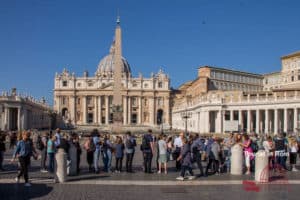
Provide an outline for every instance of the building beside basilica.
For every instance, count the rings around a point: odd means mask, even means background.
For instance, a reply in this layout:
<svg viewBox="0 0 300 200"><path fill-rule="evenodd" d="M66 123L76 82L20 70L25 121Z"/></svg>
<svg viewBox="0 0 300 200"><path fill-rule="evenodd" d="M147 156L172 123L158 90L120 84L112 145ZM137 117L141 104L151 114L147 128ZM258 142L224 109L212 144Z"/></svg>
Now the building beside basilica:
<svg viewBox="0 0 300 200"><path fill-rule="evenodd" d="M115 81L119 81L122 101L122 110L123 114L122 121L124 126L131 125L137 125L156 126L162 124L169 125L171 121L170 112L170 78L161 70L147 78L140 75L137 77L133 77L130 65L125 58L122 57L121 66L122 74L120 80L115 79L116 64L117 52L121 53L121 28L118 19L115 34L115 39L110 48L109 54L102 58L94 75L90 77L87 71L82 77L75 76L75 74L64 69L62 73L55 75L54 96L54 110L63 117L64 122L76 126L107 126L112 123L114 119L113 102Z"/></svg>
<svg viewBox="0 0 300 200"><path fill-rule="evenodd" d="M6 130L14 131L18 130L39 129L49 129L51 125L51 109L45 102L45 100L38 101L32 98L33 97L24 96L17 94L16 90L14 87L11 92L3 92L0 96L0 130Z"/></svg>
<svg viewBox="0 0 300 200"><path fill-rule="evenodd" d="M300 106L300 52L281 57L282 65L282 71L263 75L244 72L209 66L203 66L198 69L198 76L196 80L185 83L179 88L175 94L174 103L172 110L172 127L175 129L185 130L202 133L222 133L232 131L238 131L262 133L271 133L276 134L280 132L299 132Z"/></svg>

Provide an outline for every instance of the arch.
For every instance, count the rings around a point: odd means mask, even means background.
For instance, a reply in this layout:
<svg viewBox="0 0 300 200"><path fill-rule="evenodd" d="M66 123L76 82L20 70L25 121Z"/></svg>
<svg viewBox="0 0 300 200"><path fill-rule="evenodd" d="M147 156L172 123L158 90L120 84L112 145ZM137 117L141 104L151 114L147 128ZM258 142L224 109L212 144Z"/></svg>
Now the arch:
<svg viewBox="0 0 300 200"><path fill-rule="evenodd" d="M156 121L158 125L162 124L163 122L163 110L162 109L158 109L157 112L157 116Z"/></svg>

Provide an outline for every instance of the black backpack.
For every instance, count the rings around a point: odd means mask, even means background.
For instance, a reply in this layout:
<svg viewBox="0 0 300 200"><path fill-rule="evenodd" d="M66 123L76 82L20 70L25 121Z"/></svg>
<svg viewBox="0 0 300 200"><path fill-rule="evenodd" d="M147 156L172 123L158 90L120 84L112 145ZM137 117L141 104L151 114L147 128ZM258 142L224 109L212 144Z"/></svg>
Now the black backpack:
<svg viewBox="0 0 300 200"><path fill-rule="evenodd" d="M259 149L258 146L257 142L254 142L252 140L250 146L254 153L256 153L258 150Z"/></svg>
<svg viewBox="0 0 300 200"><path fill-rule="evenodd" d="M43 150L45 147L44 143L42 141L42 137L40 136L38 136L36 144L36 148L39 150Z"/></svg>
<svg viewBox="0 0 300 200"><path fill-rule="evenodd" d="M93 153L96 149L96 146L94 142L93 138L90 139L89 147L89 151L93 151Z"/></svg>
<svg viewBox="0 0 300 200"><path fill-rule="evenodd" d="M143 135L142 141L141 148L142 151L146 150L150 150L151 146L150 148L150 142L145 135L144 137Z"/></svg>

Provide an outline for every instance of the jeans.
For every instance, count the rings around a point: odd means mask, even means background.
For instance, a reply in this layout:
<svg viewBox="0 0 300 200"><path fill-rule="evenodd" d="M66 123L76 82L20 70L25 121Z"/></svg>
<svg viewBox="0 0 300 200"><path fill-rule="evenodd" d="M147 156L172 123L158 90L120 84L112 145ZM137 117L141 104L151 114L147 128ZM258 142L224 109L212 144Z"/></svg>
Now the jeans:
<svg viewBox="0 0 300 200"><path fill-rule="evenodd" d="M104 167L104 171L109 172L111 168L112 154L110 150L105 150L107 151L103 151L103 159Z"/></svg>
<svg viewBox="0 0 300 200"><path fill-rule="evenodd" d="M196 159L196 162L200 171L201 175L203 175L203 168L202 164L201 155L199 151L196 151L194 155Z"/></svg>
<svg viewBox="0 0 300 200"><path fill-rule="evenodd" d="M96 149L94 153L94 159L93 157L95 171L96 172L100 171L99 170L99 161L100 153L100 149Z"/></svg>
<svg viewBox="0 0 300 200"><path fill-rule="evenodd" d="M192 169L192 167L190 166L186 166L182 165L181 168L181 172L180 176L184 177L185 175L185 173L187 170L192 177L194 175Z"/></svg>
<svg viewBox="0 0 300 200"><path fill-rule="evenodd" d="M145 152L143 153L144 159L144 172L147 173L151 173L151 166L153 155L153 153L151 152Z"/></svg>
<svg viewBox="0 0 300 200"><path fill-rule="evenodd" d="M53 173L54 171L54 157L55 153L48 153L48 168L49 172Z"/></svg>
<svg viewBox="0 0 300 200"><path fill-rule="evenodd" d="M132 172L133 170L132 169L132 165L134 154L135 153L127 153L126 156L126 171L128 172Z"/></svg>
<svg viewBox="0 0 300 200"><path fill-rule="evenodd" d="M227 172L229 172L231 167L231 159L230 161L231 154L231 150L230 149L228 150L224 150L225 163Z"/></svg>
<svg viewBox="0 0 300 200"><path fill-rule="evenodd" d="M46 164L47 154L47 150L45 147L42 151L41 149L41 170L46 170Z"/></svg>
<svg viewBox="0 0 300 200"><path fill-rule="evenodd" d="M116 170L117 171L122 171L122 165L123 157L119 158L116 157L116 168L115 166Z"/></svg>
<svg viewBox="0 0 300 200"><path fill-rule="evenodd" d="M23 174L25 182L26 183L28 183L28 168L30 161L30 156L27 156L23 157L19 157L20 166L21 168L19 172L17 177L20 178Z"/></svg>
<svg viewBox="0 0 300 200"><path fill-rule="evenodd" d="M213 163L213 170L214 172L213 173L219 172L219 161L214 159L212 159L210 158L206 168L205 174L207 175L208 174L208 170L211 166Z"/></svg>

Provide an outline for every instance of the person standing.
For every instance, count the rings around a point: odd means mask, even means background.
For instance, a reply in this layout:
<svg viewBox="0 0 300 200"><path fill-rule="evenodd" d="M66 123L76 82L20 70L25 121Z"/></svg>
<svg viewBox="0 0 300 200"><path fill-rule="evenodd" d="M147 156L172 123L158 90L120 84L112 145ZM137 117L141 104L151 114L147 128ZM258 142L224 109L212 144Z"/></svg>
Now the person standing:
<svg viewBox="0 0 300 200"><path fill-rule="evenodd" d="M243 143L240 143L240 146L243 147L244 151L245 162L246 168L246 173L247 175L250 174L251 163L251 160L255 159L254 158L254 156L253 151L251 147L251 142L252 142L248 135L246 134L244 134L243 137Z"/></svg>
<svg viewBox="0 0 300 200"><path fill-rule="evenodd" d="M143 153L144 163L144 172L147 173L152 173L151 168L152 161L154 149L154 143L152 134L152 130L150 128L147 133L143 136L142 141L141 149Z"/></svg>
<svg viewBox="0 0 300 200"><path fill-rule="evenodd" d="M93 156L94 161L94 165L95 173L99 173L100 170L99 165L99 159L101 150L100 141L99 133L97 129L94 129L92 133L92 135L93 139L92 139L95 146L94 157Z"/></svg>
<svg viewBox="0 0 300 200"><path fill-rule="evenodd" d="M56 136L51 136L53 137L49 139L47 143L47 147L48 161L48 170L50 173L54 173L54 166L55 154L56 150L55 146Z"/></svg>
<svg viewBox="0 0 300 200"><path fill-rule="evenodd" d="M287 144L285 138L284 138L282 133L280 133L275 139L274 141L275 145L275 154L276 164L281 168L286 169L287 169L286 164L285 158L285 154L287 149ZM281 170L283 169L279 169Z"/></svg>
<svg viewBox="0 0 300 200"><path fill-rule="evenodd" d="M180 155L183 144L182 139L183 141L184 135L184 134L182 131L176 139L175 137L174 143L175 151L174 149L173 157L176 161L176 169L178 172L181 168L181 164L180 160L177 159Z"/></svg>
<svg viewBox="0 0 300 200"><path fill-rule="evenodd" d="M0 171L4 171L3 165L4 155L5 150L6 152L5 139L5 135L1 133L0 134Z"/></svg>
<svg viewBox="0 0 300 200"><path fill-rule="evenodd" d="M84 144L84 148L86 151L86 157L89 168L89 172L92 172L93 168L92 165L93 167L94 153L96 149L96 147L93 141L93 139L90 134L86 139L85 143Z"/></svg>
<svg viewBox="0 0 300 200"><path fill-rule="evenodd" d="M134 137L132 137L131 133L129 130L126 134L125 144L126 160L126 171L130 173L132 173L133 172L132 165L134 154L135 153L136 141Z"/></svg>
<svg viewBox="0 0 300 200"><path fill-rule="evenodd" d="M159 175L162 171L161 169L162 167L162 163L164 166L164 173L167 174L167 148L166 137L165 135L161 135L159 136L158 147L159 158L158 160L159 164L158 169L158 173Z"/></svg>
<svg viewBox="0 0 300 200"><path fill-rule="evenodd" d="M48 137L48 133L46 132L44 132L42 137L40 139L39 137L37 143L37 147L41 152L41 171L42 173L46 173L47 171L46 165L47 155L47 149Z"/></svg>
<svg viewBox="0 0 300 200"><path fill-rule="evenodd" d="M17 144L16 150L14 151L12 160L10 161L14 162L16 158L18 158L20 165L20 170L16 178L15 179L16 182L19 183L20 177L24 175L25 185L23 186L30 187L31 185L28 180L28 168L30 163L30 159L33 154L32 144L28 136L29 135L31 135L27 132L25 130L22 134L22 138Z"/></svg>
<svg viewBox="0 0 300 200"><path fill-rule="evenodd" d="M292 171L296 172L298 171L296 167L297 156L298 148L298 144L296 139L294 137L293 139L292 137L291 142L289 146L289 151L290 163Z"/></svg>
<svg viewBox="0 0 300 200"><path fill-rule="evenodd" d="M56 148L60 148L59 147L61 143L61 137L62 139L61 135L60 130L58 127L56 130L55 137L56 135L55 146Z"/></svg>
<svg viewBox="0 0 300 200"><path fill-rule="evenodd" d="M188 171L190 175L187 178L190 180L195 179L194 172L193 174L192 167L192 162L191 151L191 147L186 138L183 138L182 141L183 144L180 155L177 159L177 161L181 162L181 171L180 176L175 179L183 181L185 179L185 175L186 171Z"/></svg>
<svg viewBox="0 0 300 200"><path fill-rule="evenodd" d="M209 175L208 174L208 170L213 164L213 168L214 172L212 173L216 173L219 174L220 156L221 149L216 137L213 137L212 139L213 141L210 148L208 155L208 159L209 159L205 172L205 176Z"/></svg>
<svg viewBox="0 0 300 200"><path fill-rule="evenodd" d="M121 137L119 136L118 135L116 139L115 150L115 154L116 164L115 169L116 167L116 173L120 173L122 170L122 164L124 153L124 151L125 147Z"/></svg>
<svg viewBox="0 0 300 200"><path fill-rule="evenodd" d="M112 145L110 141L110 137L109 134L105 134L103 143L102 148L103 157L104 169L105 172L111 172L111 168L112 154Z"/></svg>

